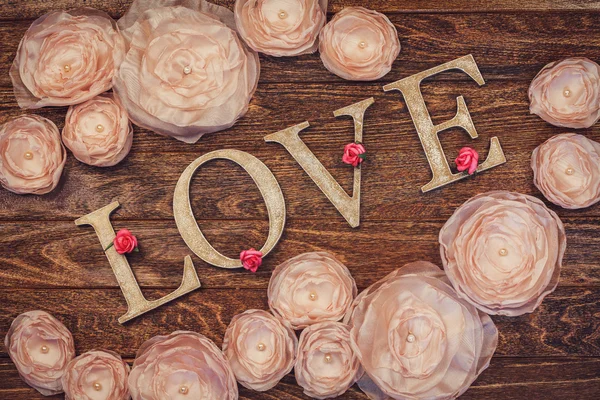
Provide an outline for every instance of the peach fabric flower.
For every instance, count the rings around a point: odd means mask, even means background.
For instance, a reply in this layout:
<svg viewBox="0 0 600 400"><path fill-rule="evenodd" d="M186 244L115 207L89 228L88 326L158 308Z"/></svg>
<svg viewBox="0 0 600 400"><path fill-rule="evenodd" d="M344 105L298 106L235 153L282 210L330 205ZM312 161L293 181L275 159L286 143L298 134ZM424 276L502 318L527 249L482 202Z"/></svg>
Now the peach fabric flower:
<svg viewBox="0 0 600 400"><path fill-rule="evenodd" d="M70 107L67 113L65 125L62 132L62 140L66 147L70 149L78 160L86 164L101 167L106 167L115 165L122 161L130 151L133 140L133 128L129 121L127 112L120 103L110 94L96 97L81 104Z"/></svg>
<svg viewBox="0 0 600 400"><path fill-rule="evenodd" d="M186 398L193 399L203 398L208 399L233 400L238 399L238 390L234 375L229 364L221 351L214 343L204 336L195 332L183 331L178 331L166 336L156 336L142 344L138 352L128 379L129 390L133 400L156 400Z"/></svg>
<svg viewBox="0 0 600 400"><path fill-rule="evenodd" d="M235 316L226 331L223 342L223 351L230 364L238 382L246 388L257 391L266 391L276 386L279 381L293 369L298 341L294 332L288 323L280 321L264 310L248 310L243 313Z"/></svg>
<svg viewBox="0 0 600 400"><path fill-rule="evenodd" d="M25 312L14 319L5 338L4 345L11 359L15 365L22 379L29 385L45 396L48 396L64 392L61 380L68 362L75 356L74 342L71 333L63 324L51 315L43 311L37 311Z"/></svg>
<svg viewBox="0 0 600 400"><path fill-rule="evenodd" d="M119 66L125 55L126 45L114 20L107 13L89 8L76 9L78 10L52 12L41 17L34 21L20 42L10 73L17 102L21 108L38 108L48 106L61 106L78 104L112 88L112 79L115 71Z"/></svg>
<svg viewBox="0 0 600 400"><path fill-rule="evenodd" d="M326 321L337 321L341 320L351 304L357 292L356 284L348 269L331 254L324 252L312 252L298 255L286 261L275 268L271 277L268 288L268 299L270 308L275 316L289 322L294 329L301 329L316 323Z"/></svg>
<svg viewBox="0 0 600 400"><path fill-rule="evenodd" d="M534 184L549 201L564 208L575 209L588 207L600 201L600 144L581 135L570 133L566 133L551 138L536 148L532 154L531 164L534 174Z"/></svg>
<svg viewBox="0 0 600 400"><path fill-rule="evenodd" d="M529 313L539 306L545 296L552 292L558 283L561 265L566 246L566 239L563 225L558 216L535 197L506 191L493 191L472 197L456 210L440 231L439 237L441 256L446 274L459 295L486 313L513 316Z"/></svg>
<svg viewBox="0 0 600 400"><path fill-rule="evenodd" d="M287 1L267 0L236 0L234 10L236 25L242 38L253 50L277 57L284 56L294 56L315 52L318 47L318 34L326 22L327 0L291 0Z"/></svg>
<svg viewBox="0 0 600 400"><path fill-rule="evenodd" d="M346 325L338 322L325 322L312 325L301 332L298 354L294 370L297 382L304 389L304 393L311 398L324 399L340 396L348 390L362 375L362 369L357 356L351 348L349 329Z"/></svg>
<svg viewBox="0 0 600 400"><path fill-rule="evenodd" d="M136 0L129 11L119 22L125 36L130 42L130 48L114 80L114 91L129 112L129 116L135 124L164 135L168 135L187 143L194 143L204 134L230 128L248 109L249 102L257 86L260 68L258 56L243 44L234 29L233 13L227 9L204 1L158 0L146 1Z"/></svg>
<svg viewBox="0 0 600 400"><path fill-rule="evenodd" d="M453 399L464 393L488 365L497 345L498 333L492 319L461 298L450 285L443 271L431 263L419 261L407 265L393 272L361 293L355 301L353 310L349 316L351 344L366 372L357 384L371 399Z"/></svg>
<svg viewBox="0 0 600 400"><path fill-rule="evenodd" d="M319 49L322 62L329 71L347 80L369 81L378 79L384 76L391 70L392 64L400 52L400 44L395 26L389 20L385 15L362 7L346 7L335 15L329 23L321 30L319 38Z"/></svg>
<svg viewBox="0 0 600 400"><path fill-rule="evenodd" d="M66 151L60 139L60 134L55 124L48 119L35 115L23 115L4 124L0 129L0 182L2 186L12 192L19 194L33 194L42 195L50 192L58 185L66 160Z"/></svg>
<svg viewBox="0 0 600 400"><path fill-rule="evenodd" d="M479 159L479 154L475 149L468 147L464 147L460 149L458 157L455 159L455 163L459 172L467 171L469 175L474 174L477 168Z"/></svg>
<svg viewBox="0 0 600 400"><path fill-rule="evenodd" d="M568 58L558 62L554 62L545 66L533 80L529 88L530 112L539 116L548 123L556 126L574 128L586 128L592 126L600 117L600 65L586 58Z"/></svg>
<svg viewBox="0 0 600 400"><path fill-rule="evenodd" d="M65 400L126 400L130 399L129 393L127 385L127 380L130 369L129 365L117 354L111 351L97 350L92 350L81 355L70 361L62 378L62 383L65 393Z"/></svg>

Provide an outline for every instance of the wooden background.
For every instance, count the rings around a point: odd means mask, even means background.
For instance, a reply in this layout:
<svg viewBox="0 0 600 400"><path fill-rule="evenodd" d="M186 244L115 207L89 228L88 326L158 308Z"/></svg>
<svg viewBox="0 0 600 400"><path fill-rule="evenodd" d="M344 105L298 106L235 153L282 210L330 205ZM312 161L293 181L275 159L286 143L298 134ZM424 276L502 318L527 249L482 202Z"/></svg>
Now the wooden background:
<svg viewBox="0 0 600 400"><path fill-rule="evenodd" d="M408 262L421 259L440 264L437 233L456 207L475 194L496 188L542 196L534 187L529 163L532 150L549 137L567 130L550 126L528 112L527 87L544 64L569 56L585 56L600 62L600 4L592 0L426 0L420 1L346 0L329 2L330 15L349 5L362 5L386 13L397 28L403 48L391 72L379 82L349 83L327 72L316 55L279 59L261 56L262 77L248 114L232 129L205 137L193 146L137 128L131 153L119 166L103 169L86 166L70 155L59 187L47 196L18 196L0 188L0 335L4 336L12 320L22 311L45 309L63 321L73 333L78 354L96 348L112 349L131 361L141 343L155 335L183 329L201 332L219 344L232 316L249 308L267 308L266 288L274 266L304 251L331 251L347 264L361 289ZM275 174L285 195L288 221L282 239L258 273L217 269L193 257L203 288L122 326L116 320L125 310L124 300L92 227L76 227L72 221L117 199L123 206L113 217L114 229L129 228L139 237L141 252L128 257L147 298L155 298L174 290L181 281L184 255L192 254L177 232L172 213L172 196L178 177L191 161L210 150L232 148L247 151L261 159ZM580 211L556 210L567 227L568 245L559 286L534 313L514 318L494 317L500 333L498 349L489 367L462 398L473 399L591 399L600 397L600 204ZM430 180L428 165L400 92L383 93L382 85L467 54L473 54L487 83L482 88L460 72L444 73L424 83L423 92L435 124L454 116L457 95L464 95L481 138L472 141L459 129L440 135L450 161L462 145L474 146L485 158L491 136L499 136L508 164L424 195L418 189ZM209 241L225 254L234 257L243 249L261 246L267 235L267 213L257 188L242 169L224 161L210 163L200 169L192 184L193 210ZM311 125L302 138L345 189L351 192L352 168L341 163L342 147L353 138L351 118L333 118L332 111L372 96L377 100L366 112L364 139L369 155L363 171L361 226L353 230L281 145L264 143L263 136L308 119ZM127 10L130 0L88 0L24 1L0 0L0 124L25 112L16 106L8 73L17 45L30 23L47 11L86 5L105 10L117 18ZM43 397L22 383L3 346L0 352L0 399L38 399ZM241 389L241 398L268 399L304 399L302 391L290 374L272 391L261 394ZM66 108L37 110L62 128ZM600 125L579 132L600 142ZM365 399L358 389L353 387L343 398ZM232 7L234 0L220 0L220 4Z"/></svg>

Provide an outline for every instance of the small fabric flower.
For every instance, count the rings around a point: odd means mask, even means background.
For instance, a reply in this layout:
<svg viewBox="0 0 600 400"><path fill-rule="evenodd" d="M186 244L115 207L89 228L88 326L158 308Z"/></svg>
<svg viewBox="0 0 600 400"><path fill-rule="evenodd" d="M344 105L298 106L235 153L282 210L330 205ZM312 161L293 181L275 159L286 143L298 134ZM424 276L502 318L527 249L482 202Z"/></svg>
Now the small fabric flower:
<svg viewBox="0 0 600 400"><path fill-rule="evenodd" d="M252 272L256 272L262 264L262 252L256 250L252 248L251 249L240 252L240 259L244 268Z"/></svg>
<svg viewBox="0 0 600 400"><path fill-rule="evenodd" d="M137 238L127 229L122 229L118 231L116 236L112 244L108 246L105 250L107 250L114 246L116 251L120 254L130 253L134 251L138 251L138 245Z"/></svg>
<svg viewBox="0 0 600 400"><path fill-rule="evenodd" d="M348 143L344 148L344 153L342 159L343 162L352 166L356 167L363 162L366 158L366 151L363 145L359 143Z"/></svg>
<svg viewBox="0 0 600 400"><path fill-rule="evenodd" d="M458 157L454 160L457 167L457 170L461 172L467 170L468 174L471 175L476 171L478 164L479 159L479 155L477 151L472 148L468 147L464 147L460 149Z"/></svg>

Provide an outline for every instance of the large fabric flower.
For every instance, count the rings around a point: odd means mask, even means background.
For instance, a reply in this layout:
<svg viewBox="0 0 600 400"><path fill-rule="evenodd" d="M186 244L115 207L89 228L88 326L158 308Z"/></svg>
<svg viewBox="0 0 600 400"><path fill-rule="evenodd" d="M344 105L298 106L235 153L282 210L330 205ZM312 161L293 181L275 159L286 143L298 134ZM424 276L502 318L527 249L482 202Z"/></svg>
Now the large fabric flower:
<svg viewBox="0 0 600 400"><path fill-rule="evenodd" d="M233 371L221 351L214 343L204 336L195 332L177 331L167 336L157 336L143 343L138 352L128 379L129 389L133 400L156 400L185 398L194 399L209 399L234 400L238 398L238 390Z"/></svg>
<svg viewBox="0 0 600 400"><path fill-rule="evenodd" d="M581 135L570 133L554 136L536 148L532 154L531 164L534 174L534 183L547 199L553 203L565 208L575 209L588 207L600 201L600 144Z"/></svg>
<svg viewBox="0 0 600 400"><path fill-rule="evenodd" d="M350 306L357 292L356 284L348 269L331 254L324 252L313 252L299 255L288 260L276 267L273 272L268 287L268 297L269 305L274 315L289 322L294 329L302 329L312 324L325 321L340 321Z"/></svg>
<svg viewBox="0 0 600 400"><path fill-rule="evenodd" d="M313 398L324 399L340 396L350 388L362 375L362 369L357 356L352 349L350 341L350 333L346 325L338 322L324 322L318 324L314 324L302 331L300 338L297 360L294 369L297 382L303 388L306 395Z"/></svg>
<svg viewBox="0 0 600 400"><path fill-rule="evenodd" d="M223 351L230 364L238 382L244 387L257 391L265 391L272 388L287 374L291 371L294 365L298 340L288 323L280 321L264 310L249 310L234 317L226 331L223 342Z"/></svg>
<svg viewBox="0 0 600 400"><path fill-rule="evenodd" d="M153 0L147 1L136 0L129 11L119 22L125 36L130 42L130 48L114 80L114 90L128 111L130 117L135 124L188 143L194 143L204 134L229 128L247 111L250 100L257 86L260 68L257 54L248 49L239 38L234 29L233 13L225 8L202 1Z"/></svg>
<svg viewBox="0 0 600 400"><path fill-rule="evenodd" d="M400 44L395 26L389 20L385 15L362 7L346 7L334 16L332 20L321 30L319 48L322 62L329 71L347 80L371 81L381 78L391 70L392 64L400 52Z"/></svg>
<svg viewBox="0 0 600 400"><path fill-rule="evenodd" d="M126 48L125 42L115 22L106 13L88 8L75 10L54 12L45 15L34 21L20 42L10 73L18 103L21 108L38 108L46 106L63 106L81 103L111 88L113 75L125 56Z"/></svg>
<svg viewBox="0 0 600 400"><path fill-rule="evenodd" d="M20 315L13 321L5 338L4 344L22 379L29 385L45 396L49 396L63 392L63 388L61 380L68 362L75 356L75 351L73 337L67 328L59 321L49 314L43 311L30 311Z"/></svg>
<svg viewBox="0 0 600 400"><path fill-rule="evenodd" d="M586 58L569 58L558 62L554 62L545 66L534 79L529 87L530 112L539 116L548 123L557 126L573 128L586 128L592 126L600 117L600 65Z"/></svg>
<svg viewBox="0 0 600 400"><path fill-rule="evenodd" d="M293 56L315 52L318 47L318 34L326 22L327 0L291 0L287 1L267 0L236 0L234 11L236 24L241 36L248 45L256 51L275 56Z"/></svg>
<svg viewBox="0 0 600 400"><path fill-rule="evenodd" d="M513 316L531 312L542 302L543 298L554 290L558 282L562 260L566 246L566 239L563 225L558 216L535 197L506 191L494 191L475 196L458 208L442 228L439 235L441 256L445 271L459 295L486 313Z"/></svg>
<svg viewBox="0 0 600 400"><path fill-rule="evenodd" d="M42 195L50 192L58 185L66 160L66 151L60 139L60 134L55 124L48 119L35 115L23 115L4 124L0 129L0 182L4 188L18 194L35 194Z"/></svg>
<svg viewBox="0 0 600 400"><path fill-rule="evenodd" d="M497 329L489 316L480 312L456 293L441 270L431 263L421 261L408 264L392 273L359 294L347 319L350 325L351 344L359 358L366 373L357 384L372 399L382 400L391 398L398 400L431 399L453 399L465 392L482 371L486 369L497 345Z"/></svg>

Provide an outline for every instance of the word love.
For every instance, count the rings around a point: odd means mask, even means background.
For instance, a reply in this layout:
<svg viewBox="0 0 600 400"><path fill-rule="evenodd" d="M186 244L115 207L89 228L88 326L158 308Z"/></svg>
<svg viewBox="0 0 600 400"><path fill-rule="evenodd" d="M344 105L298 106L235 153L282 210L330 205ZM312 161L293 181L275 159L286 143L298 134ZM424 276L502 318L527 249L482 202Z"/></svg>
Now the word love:
<svg viewBox="0 0 600 400"><path fill-rule="evenodd" d="M286 215L285 201L280 186L273 174L263 162L248 153L231 149L224 149L208 153L193 161L182 174L175 188L173 204L173 213L179 231L186 244L196 255L209 264L223 268L242 268L241 260L228 258L212 247L199 228L191 207L189 191L190 182L196 170L206 162L216 159L227 159L240 165L252 178L259 189L267 208L269 219L269 231L267 239L260 251L266 257L278 242L284 230ZM421 189L425 192L468 177L466 172L452 173L438 137L439 133L453 127L463 128L473 139L477 138L477 133L462 96L457 98L457 112L454 118L439 125L433 124L420 90L422 80L446 70L457 69L463 71L482 86L484 81L473 57L469 55L398 81L383 87L385 91L398 90L403 94L433 174L432 180ZM299 137L300 132L310 126L305 122L266 136L264 141L278 143L284 146L352 227L360 226L360 198L361 168L355 168L353 193L350 197ZM201 287L200 281L189 255L185 257L182 283L178 289L158 300L150 301L144 297L125 256L118 254L113 247L105 252L128 305L128 312L118 319L121 324ZM74 221L78 225L93 225L103 249L113 242L115 234L109 215L120 205L117 201ZM374 103L373 97L334 111L334 116L351 116L354 122L355 142L362 142L365 111ZM507 162L497 137L493 137L487 159L476 170L486 170Z"/></svg>

